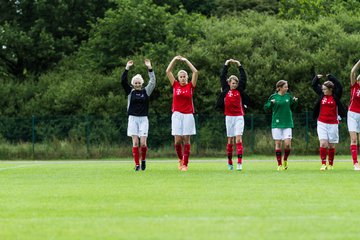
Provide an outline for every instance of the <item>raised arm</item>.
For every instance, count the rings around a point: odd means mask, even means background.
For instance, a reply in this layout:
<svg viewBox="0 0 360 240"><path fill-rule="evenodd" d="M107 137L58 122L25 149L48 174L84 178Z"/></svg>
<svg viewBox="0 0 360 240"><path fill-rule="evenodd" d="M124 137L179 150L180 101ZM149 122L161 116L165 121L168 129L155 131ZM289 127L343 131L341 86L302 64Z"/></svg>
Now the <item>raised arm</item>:
<svg viewBox="0 0 360 240"><path fill-rule="evenodd" d="M171 84L172 86L176 80L172 72L172 70L176 62L176 61L181 59L181 56L175 56L171 61L168 66L166 70L166 74L169 79L169 80Z"/></svg>
<svg viewBox="0 0 360 240"><path fill-rule="evenodd" d="M196 87L196 85L198 77L198 71L189 60L183 57L181 57L181 61L184 61L188 66L190 68L192 72L192 76L191 81L193 86Z"/></svg>
<svg viewBox="0 0 360 240"><path fill-rule="evenodd" d="M319 83L319 79L322 78L322 75L320 74L316 75L315 75L312 81L312 87L315 92L319 95L323 94L322 93L321 85Z"/></svg>
<svg viewBox="0 0 360 240"><path fill-rule="evenodd" d="M150 79L146 87L145 88L147 95L150 96L154 89L156 84L156 80L154 72L152 68L151 63L149 59L145 59L145 65L147 66L148 70L148 74Z"/></svg>
<svg viewBox="0 0 360 240"><path fill-rule="evenodd" d="M128 72L131 66L133 66L133 61L131 60L130 59L127 63L124 71L121 78L121 84L123 88L125 91L126 95L129 95L131 91L131 87L128 82Z"/></svg>
<svg viewBox="0 0 360 240"><path fill-rule="evenodd" d="M229 88L229 86L227 82L227 76L229 64L231 60L230 58L228 61L227 59L223 66L220 76L220 80L222 91L223 91L227 88Z"/></svg>
<svg viewBox="0 0 360 240"><path fill-rule="evenodd" d="M334 89L335 93L339 99L342 97L343 91L343 87L340 82L336 77L331 74L327 74L327 78L332 82L333 82L334 86Z"/></svg>
<svg viewBox="0 0 360 240"><path fill-rule="evenodd" d="M247 79L246 73L241 63L237 60L233 60L234 63L237 64L238 70L239 68L240 76L238 88L240 90L244 91L246 87Z"/></svg>
<svg viewBox="0 0 360 240"><path fill-rule="evenodd" d="M351 86L355 84L356 80L356 73L357 71L360 67L360 59L353 67L351 71L350 77L351 85Z"/></svg>

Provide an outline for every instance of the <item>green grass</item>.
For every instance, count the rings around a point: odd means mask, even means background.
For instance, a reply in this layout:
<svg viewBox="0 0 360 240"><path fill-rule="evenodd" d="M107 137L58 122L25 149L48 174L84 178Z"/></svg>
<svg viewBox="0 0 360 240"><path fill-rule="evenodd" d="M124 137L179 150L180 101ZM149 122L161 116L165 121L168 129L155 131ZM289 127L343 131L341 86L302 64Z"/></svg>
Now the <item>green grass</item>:
<svg viewBox="0 0 360 240"><path fill-rule="evenodd" d="M353 170L349 156L335 158L343 160L335 163L335 171L319 172L320 162L316 156L308 157L295 156L291 159L312 161L290 161L289 171L277 172L275 160L271 157L261 157L251 156L244 163L244 172L227 171L226 161L191 161L188 172L178 172L176 161L149 161L146 172L134 172L132 161L62 161L40 162L21 161L13 162L8 161L0 162L0 239L241 239L358 239L360 235L359 221L360 217L359 203L360 195L359 185L360 173ZM270 159L273 161L254 161L257 159Z"/></svg>

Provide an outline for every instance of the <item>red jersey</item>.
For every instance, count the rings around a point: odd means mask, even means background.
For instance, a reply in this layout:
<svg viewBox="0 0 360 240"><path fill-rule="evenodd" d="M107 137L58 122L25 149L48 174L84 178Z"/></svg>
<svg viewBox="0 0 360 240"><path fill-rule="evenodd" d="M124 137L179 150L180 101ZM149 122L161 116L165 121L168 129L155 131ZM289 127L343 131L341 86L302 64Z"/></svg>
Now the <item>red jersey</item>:
<svg viewBox="0 0 360 240"><path fill-rule="evenodd" d="M173 86L173 93L172 112L178 111L177 112L188 114L189 113L194 113L193 96L194 87L191 82L183 86L182 87L178 81L174 81Z"/></svg>
<svg viewBox="0 0 360 240"><path fill-rule="evenodd" d="M355 82L355 84L351 86L351 91L350 100L349 111L356 112L356 113L360 113L360 84L357 82Z"/></svg>
<svg viewBox="0 0 360 240"><path fill-rule="evenodd" d="M227 116L243 116L244 114L244 112L242 104L242 99L240 93L237 89L232 89L234 90L229 90L224 99L225 106L224 110L224 114Z"/></svg>
<svg viewBox="0 0 360 240"><path fill-rule="evenodd" d="M328 124L337 124L339 123L338 118L337 106L335 101L332 95L328 95L328 96L325 95L322 99L320 105L320 115L319 113L318 121Z"/></svg>

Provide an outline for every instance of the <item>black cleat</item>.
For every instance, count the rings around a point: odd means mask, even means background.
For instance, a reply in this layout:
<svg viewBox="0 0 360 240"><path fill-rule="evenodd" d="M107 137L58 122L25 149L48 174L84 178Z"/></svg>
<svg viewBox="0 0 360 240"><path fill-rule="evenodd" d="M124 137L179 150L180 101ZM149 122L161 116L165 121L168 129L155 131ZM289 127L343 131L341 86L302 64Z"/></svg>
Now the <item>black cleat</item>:
<svg viewBox="0 0 360 240"><path fill-rule="evenodd" d="M145 171L146 167L146 162L147 161L143 160L141 162L141 170L144 171Z"/></svg>
<svg viewBox="0 0 360 240"><path fill-rule="evenodd" d="M135 171L139 171L140 170L140 166L138 165L137 164L134 168Z"/></svg>

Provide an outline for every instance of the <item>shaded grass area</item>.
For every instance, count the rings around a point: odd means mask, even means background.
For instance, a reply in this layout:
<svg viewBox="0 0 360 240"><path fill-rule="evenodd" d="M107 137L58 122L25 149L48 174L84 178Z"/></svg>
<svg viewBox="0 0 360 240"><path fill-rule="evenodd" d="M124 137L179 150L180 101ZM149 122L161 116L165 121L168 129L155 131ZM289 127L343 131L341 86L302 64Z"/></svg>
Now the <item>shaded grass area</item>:
<svg viewBox="0 0 360 240"><path fill-rule="evenodd" d="M319 172L320 162L314 161L302 162L300 155L298 161L291 162L289 171L277 172L275 161L256 161L259 157L244 161L244 172L228 171L225 162L213 161L191 161L188 172L179 172L175 161L167 162L163 161L149 162L146 172L134 172L132 161L34 162L0 162L0 229L0 239L221 239L289 239L355 239L360 235L360 230L356 223L359 218L358 200L360 196L358 189L360 173L353 171L351 161L337 161L334 171Z"/></svg>

